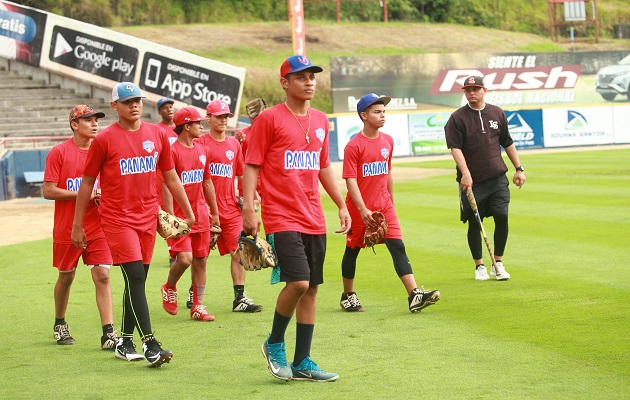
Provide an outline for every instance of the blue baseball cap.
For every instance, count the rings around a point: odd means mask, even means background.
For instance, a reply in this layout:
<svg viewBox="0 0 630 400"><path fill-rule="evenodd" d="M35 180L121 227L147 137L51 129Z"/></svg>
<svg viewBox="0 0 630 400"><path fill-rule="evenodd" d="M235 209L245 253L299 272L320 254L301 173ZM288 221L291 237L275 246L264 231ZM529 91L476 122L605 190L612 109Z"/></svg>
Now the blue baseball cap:
<svg viewBox="0 0 630 400"><path fill-rule="evenodd" d="M280 71L280 76L285 78L287 74L299 72L308 69L313 70L313 72L322 72L323 70L321 67L312 65L311 61L307 57L300 55L295 55L286 59L281 66Z"/></svg>
<svg viewBox="0 0 630 400"><path fill-rule="evenodd" d="M140 90L134 83L130 82L121 82L114 87L112 91L112 101L125 101L134 98L145 98L141 94Z"/></svg>
<svg viewBox="0 0 630 400"><path fill-rule="evenodd" d="M391 101L391 97L387 96L379 96L373 93L364 95L357 104L357 111L359 115L367 109L367 108L375 103L380 102L386 105Z"/></svg>
<svg viewBox="0 0 630 400"><path fill-rule="evenodd" d="M160 109L162 105L170 103L170 104L174 104L175 101L170 98L166 97L163 97L157 101L157 106L158 110Z"/></svg>

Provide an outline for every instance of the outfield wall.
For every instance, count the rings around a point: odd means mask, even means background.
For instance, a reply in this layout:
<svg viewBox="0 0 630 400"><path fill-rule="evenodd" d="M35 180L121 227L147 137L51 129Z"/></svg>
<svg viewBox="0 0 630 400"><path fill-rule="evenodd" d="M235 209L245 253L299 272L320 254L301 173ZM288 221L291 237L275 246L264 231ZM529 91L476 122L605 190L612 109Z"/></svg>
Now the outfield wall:
<svg viewBox="0 0 630 400"><path fill-rule="evenodd" d="M630 104L613 105L539 108L535 109L504 109L508 120L510 133L518 149L525 149L582 146L621 144L630 144L630 127L628 116L630 112ZM445 140L444 127L453 111L432 111L411 113L391 112L386 113L386 124L381 130L394 138L394 156L419 156L448 153ZM331 145L330 153L332 160L342 160L345 147L349 140L362 130L362 123L357 114L339 114L330 117Z"/></svg>

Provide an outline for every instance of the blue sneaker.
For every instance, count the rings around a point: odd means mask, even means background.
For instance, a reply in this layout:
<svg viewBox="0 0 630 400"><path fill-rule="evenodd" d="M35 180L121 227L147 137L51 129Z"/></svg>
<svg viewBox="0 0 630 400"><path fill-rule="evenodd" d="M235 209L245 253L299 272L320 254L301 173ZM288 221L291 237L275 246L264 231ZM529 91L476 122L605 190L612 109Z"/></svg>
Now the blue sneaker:
<svg viewBox="0 0 630 400"><path fill-rule="evenodd" d="M282 380L290 380L293 376L286 358L285 343L283 342L269 344L267 339L262 346L262 352L267 361L269 372L275 377Z"/></svg>
<svg viewBox="0 0 630 400"><path fill-rule="evenodd" d="M334 382L339 378L338 374L327 372L319 368L315 362L308 356L299 364L296 368L292 363L291 368L294 380L307 380L319 382Z"/></svg>

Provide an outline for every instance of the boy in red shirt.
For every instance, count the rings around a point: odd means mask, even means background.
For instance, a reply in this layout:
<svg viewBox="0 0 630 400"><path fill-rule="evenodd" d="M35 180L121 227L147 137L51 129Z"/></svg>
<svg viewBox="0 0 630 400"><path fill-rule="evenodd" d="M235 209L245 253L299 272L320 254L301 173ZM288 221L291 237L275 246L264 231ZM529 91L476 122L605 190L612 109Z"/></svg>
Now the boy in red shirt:
<svg viewBox="0 0 630 400"><path fill-rule="evenodd" d="M435 304L440 298L439 290L426 291L417 287L411 266L402 239L402 233L393 202L393 179L390 173L394 142L391 136L379 131L385 124L385 107L392 98L368 93L357 103L357 112L364 125L363 130L354 136L346 146L344 151L343 174L348 190L346 203L352 219L352 225L347 237L346 249L342 261L342 272L344 289L340 303L343 310L351 312L364 311L354 289L354 281L357 257L362 247L366 226L375 227L376 223L371 215L373 211L381 211L384 215L389 228L384 242L392 257L395 269L406 289L408 297L408 304L410 312L418 312L428 306Z"/></svg>
<svg viewBox="0 0 630 400"><path fill-rule="evenodd" d="M98 112L86 105L77 105L71 111L69 117L70 126L73 132L72 138L52 148L46 159L43 188L44 198L55 201L53 240L53 266L60 271L54 288L55 316L54 335L59 345L71 345L75 343L69 331L65 318L71 287L75 276L79 258L82 257L84 264L89 265L96 292L96 300L100 315L103 332L101 339L101 349L113 351L118 338L114 332L113 322L112 297L109 276L112 257L100 223L100 217L97 208L100 192L97 188L91 192L86 212L87 216L83 226L87 239L87 246L81 250L74 247L71 240L72 224L76 200L88 150L98 130L98 119L105 117L104 113Z"/></svg>
<svg viewBox="0 0 630 400"><path fill-rule="evenodd" d="M213 184L214 184L221 223L220 227L222 231L217 243L218 249L221 256L229 254L231 258L231 275L233 283L234 296L232 311L250 313L262 311L263 307L255 303L245 295L245 271L240 262L240 256L238 250L238 239L243 228L241 212L237 202L234 179L242 177L244 161L241 147L237 139L226 135L227 123L229 118L235 116L231 112L228 103L222 100L214 100L207 105L206 112L210 127L210 133L196 140L210 148L211 157L208 161Z"/></svg>
<svg viewBox="0 0 630 400"><path fill-rule="evenodd" d="M149 367L158 367L172 359L172 351L162 349L160 344L153 335L145 290L145 283L154 248L158 213L156 186L156 168L163 172L164 181L173 197L184 211L188 225L193 226L195 218L182 185L175 171L170 152L170 144L165 131L156 125L141 121L143 107L141 91L132 82L121 82L114 87L110 106L118 115L118 121L103 130L95 137L88 153L82 181L77 198L71 241L79 248L86 248L86 237L82 226L96 176L100 175L102 195L100 204L101 222L115 264L120 265L125 282L121 335L114 351L117 358L132 361L145 358ZM136 352L133 342L133 332L136 327L143 342L142 346L144 357Z"/></svg>
<svg viewBox="0 0 630 400"><path fill-rule="evenodd" d="M166 283L161 288L163 307L169 314L176 315L178 311L177 300L177 283L187 268L192 264L193 300L193 306L190 313L191 319L201 321L214 321L215 317L208 313L204 305L202 304L206 285L206 264L209 253L210 226L219 225L219 215L216 202L214 186L211 179L209 166L210 152L207 147L192 140L201 137L201 121L205 120L194 107L185 107L176 112L173 118L176 125L175 132L178 136L178 140L171 146L171 154L175 165L175 169L183 185L197 221L189 234L177 239L167 239L171 254L175 255L175 260L171 265ZM179 205L174 204L174 209L165 209L170 213L183 218L185 214ZM171 195L165 190L165 198ZM208 211L210 207L211 221Z"/></svg>
<svg viewBox="0 0 630 400"><path fill-rule="evenodd" d="M348 211L334 177L329 158L329 120L323 112L310 108L309 102L314 96L316 83L315 74L323 69L315 66L304 56L295 55L284 61L280 69L280 83L286 94L286 102L275 106L261 113L254 122L247 152L243 184L244 192L243 227L246 234L255 235L259 233L261 221L255 213L254 202L258 176L261 180L262 218L268 240L274 244L280 267L280 280L286 282L278 297L271 332L261 347L271 375L282 380L307 380L323 382L336 381L339 375L322 370L311 358L311 345L314 329L318 286L323 283L323 270L326 247L326 225L319 193L319 182L339 208L340 232L347 233L351 223ZM294 313L296 314L296 337L293 363L289 365L286 358L285 333Z"/></svg>

